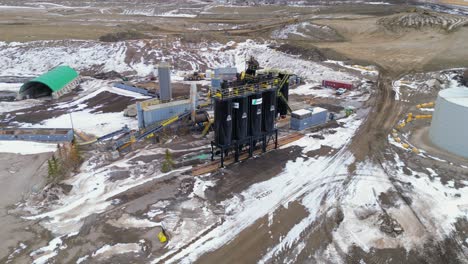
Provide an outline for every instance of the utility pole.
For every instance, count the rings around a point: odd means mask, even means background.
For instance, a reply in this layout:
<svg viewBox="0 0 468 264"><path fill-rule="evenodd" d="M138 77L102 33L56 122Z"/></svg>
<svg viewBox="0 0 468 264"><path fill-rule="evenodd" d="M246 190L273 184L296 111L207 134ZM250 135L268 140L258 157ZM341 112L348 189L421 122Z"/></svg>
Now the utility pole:
<svg viewBox="0 0 468 264"><path fill-rule="evenodd" d="M73 123L72 114L71 112L69 113L72 129L73 135L73 139L75 136L74 127Z"/></svg>

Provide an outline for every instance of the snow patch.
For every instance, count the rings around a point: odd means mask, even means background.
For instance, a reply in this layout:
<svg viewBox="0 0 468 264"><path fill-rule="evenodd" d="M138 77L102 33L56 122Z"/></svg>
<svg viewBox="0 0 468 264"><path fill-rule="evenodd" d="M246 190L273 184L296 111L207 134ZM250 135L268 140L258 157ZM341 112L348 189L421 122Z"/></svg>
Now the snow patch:
<svg viewBox="0 0 468 264"><path fill-rule="evenodd" d="M28 141L0 141L0 153L12 153L24 155L37 154L51 152L55 152L57 148L57 143L43 143Z"/></svg>

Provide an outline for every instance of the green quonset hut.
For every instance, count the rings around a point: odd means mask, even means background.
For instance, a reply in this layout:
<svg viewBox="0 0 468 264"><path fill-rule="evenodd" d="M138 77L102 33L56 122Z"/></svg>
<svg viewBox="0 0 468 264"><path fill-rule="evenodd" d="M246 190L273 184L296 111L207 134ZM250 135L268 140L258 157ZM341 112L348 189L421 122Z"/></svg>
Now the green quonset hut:
<svg viewBox="0 0 468 264"><path fill-rule="evenodd" d="M40 97L51 96L54 98L58 98L64 94L67 93L78 86L80 82L80 77L78 72L68 66L58 66L50 71L27 82L22 85L19 92L20 99L29 98L36 98Z"/></svg>

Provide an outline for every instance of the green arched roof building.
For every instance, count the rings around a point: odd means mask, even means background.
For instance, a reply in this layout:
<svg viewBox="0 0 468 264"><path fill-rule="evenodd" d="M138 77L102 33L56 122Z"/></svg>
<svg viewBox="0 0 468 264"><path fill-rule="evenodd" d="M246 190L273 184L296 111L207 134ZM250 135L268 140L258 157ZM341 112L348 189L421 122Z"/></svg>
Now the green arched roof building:
<svg viewBox="0 0 468 264"><path fill-rule="evenodd" d="M60 91L80 76L75 70L68 66L58 66L50 71L31 80L23 84L20 89L20 94L27 94L33 97L39 97L45 94L61 94Z"/></svg>

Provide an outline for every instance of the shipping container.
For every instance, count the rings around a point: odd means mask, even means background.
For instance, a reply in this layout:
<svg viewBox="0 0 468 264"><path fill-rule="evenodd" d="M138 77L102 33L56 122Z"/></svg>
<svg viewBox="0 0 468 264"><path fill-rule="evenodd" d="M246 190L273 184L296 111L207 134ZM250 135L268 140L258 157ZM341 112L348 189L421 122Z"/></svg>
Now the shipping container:
<svg viewBox="0 0 468 264"><path fill-rule="evenodd" d="M290 125L291 129L298 130L303 130L312 127L324 124L328 121L328 110L318 107L316 107L309 110L305 109L301 109L293 112L291 116Z"/></svg>
<svg viewBox="0 0 468 264"><path fill-rule="evenodd" d="M349 90L353 89L353 84L341 82L327 80L323 80L322 82L322 86L324 87L337 89L342 88Z"/></svg>

